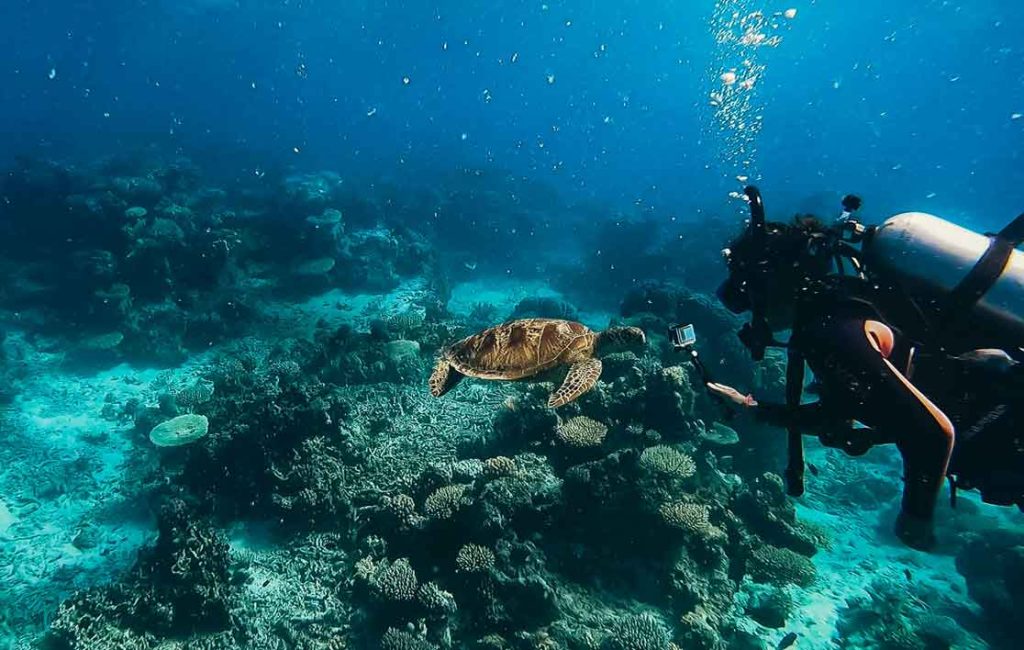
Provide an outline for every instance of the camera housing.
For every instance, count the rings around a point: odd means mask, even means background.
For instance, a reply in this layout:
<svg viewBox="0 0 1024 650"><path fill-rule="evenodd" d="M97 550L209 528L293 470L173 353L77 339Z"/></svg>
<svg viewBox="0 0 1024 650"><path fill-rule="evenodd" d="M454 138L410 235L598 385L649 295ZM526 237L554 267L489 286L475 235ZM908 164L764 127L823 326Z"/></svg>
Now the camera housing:
<svg viewBox="0 0 1024 650"><path fill-rule="evenodd" d="M694 326L691 324L680 324L669 328L669 339L674 349L678 351L690 349L696 344L696 335Z"/></svg>

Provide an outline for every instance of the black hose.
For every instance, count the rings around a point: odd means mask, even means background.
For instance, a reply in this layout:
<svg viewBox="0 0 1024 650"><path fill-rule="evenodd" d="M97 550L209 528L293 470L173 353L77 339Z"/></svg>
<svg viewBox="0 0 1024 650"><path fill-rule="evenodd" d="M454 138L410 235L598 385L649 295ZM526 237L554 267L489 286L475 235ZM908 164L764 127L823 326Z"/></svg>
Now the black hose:
<svg viewBox="0 0 1024 650"><path fill-rule="evenodd" d="M751 216L751 228L753 233L757 236L764 235L766 224L766 215L762 197L760 191L756 186L750 185L743 190L747 198L748 196Z"/></svg>

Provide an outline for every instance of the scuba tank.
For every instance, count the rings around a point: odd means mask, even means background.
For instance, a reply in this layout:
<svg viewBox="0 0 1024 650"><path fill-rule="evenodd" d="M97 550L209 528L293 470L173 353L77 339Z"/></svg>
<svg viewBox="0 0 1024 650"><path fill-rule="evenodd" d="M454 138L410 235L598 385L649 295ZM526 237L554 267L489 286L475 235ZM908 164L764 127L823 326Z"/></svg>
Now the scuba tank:
<svg viewBox="0 0 1024 650"><path fill-rule="evenodd" d="M1014 249L1024 238L1024 214L996 235L985 236L926 213L912 212L897 215L869 230L862 246L862 260L873 276L897 281L910 294L924 303L919 306L932 315L937 331L965 335L969 340L976 331L987 339L989 348L995 342L1015 348L1024 347L1024 253Z"/></svg>

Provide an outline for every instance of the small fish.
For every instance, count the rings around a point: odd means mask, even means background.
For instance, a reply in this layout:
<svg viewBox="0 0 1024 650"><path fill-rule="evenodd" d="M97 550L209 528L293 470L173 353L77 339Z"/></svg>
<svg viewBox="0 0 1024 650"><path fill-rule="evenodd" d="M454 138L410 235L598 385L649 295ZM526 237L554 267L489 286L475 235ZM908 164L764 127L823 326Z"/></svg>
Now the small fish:
<svg viewBox="0 0 1024 650"><path fill-rule="evenodd" d="M904 570L904 574L907 580L909 581L913 581L913 577L912 573L909 568L905 568Z"/></svg>
<svg viewBox="0 0 1024 650"><path fill-rule="evenodd" d="M788 633L781 639L776 647L776 650L784 650L792 646L796 641L798 637L798 633L793 632Z"/></svg>
<svg viewBox="0 0 1024 650"><path fill-rule="evenodd" d="M819 469L812 463L807 463L807 467L811 474L816 477L819 476Z"/></svg>

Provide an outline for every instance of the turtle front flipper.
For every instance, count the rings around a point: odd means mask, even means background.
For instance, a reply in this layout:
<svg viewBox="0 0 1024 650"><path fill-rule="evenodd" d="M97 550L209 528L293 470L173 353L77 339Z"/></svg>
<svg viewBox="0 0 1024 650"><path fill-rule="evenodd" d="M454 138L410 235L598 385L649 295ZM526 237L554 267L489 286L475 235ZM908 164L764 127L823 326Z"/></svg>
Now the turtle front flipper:
<svg viewBox="0 0 1024 650"><path fill-rule="evenodd" d="M596 358L588 358L572 364L563 384L549 397L548 406L552 408L558 408L576 399L594 387L602 372L602 362Z"/></svg>
<svg viewBox="0 0 1024 650"><path fill-rule="evenodd" d="M440 397L452 389L464 376L453 368L447 359L439 359L434 369L428 382L431 394L435 397Z"/></svg>

